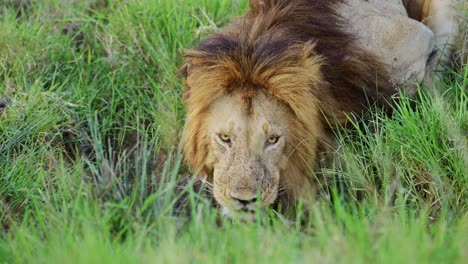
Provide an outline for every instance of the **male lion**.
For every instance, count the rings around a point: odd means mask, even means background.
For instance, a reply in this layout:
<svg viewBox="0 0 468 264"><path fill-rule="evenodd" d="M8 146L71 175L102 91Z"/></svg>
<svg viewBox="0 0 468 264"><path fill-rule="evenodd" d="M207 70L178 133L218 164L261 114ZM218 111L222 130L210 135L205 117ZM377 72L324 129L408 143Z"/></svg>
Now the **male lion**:
<svg viewBox="0 0 468 264"><path fill-rule="evenodd" d="M213 184L214 197L226 215L248 217L255 208L263 208L277 202L285 208L296 203L299 198L309 199L315 193L311 174L316 167L319 154L327 150L331 144L331 127L343 124L350 113L361 113L370 103L385 108L390 96L397 92L396 87L405 85L410 92L413 83L432 79L431 71L439 68L433 61L435 57L441 57L444 63L450 51L457 25L453 20L455 10L448 0L406 1L390 0L250 0L250 9L247 14L201 42L197 49L186 51L181 73L186 77L184 98L187 111L186 125L183 137L185 159L193 171Z"/></svg>

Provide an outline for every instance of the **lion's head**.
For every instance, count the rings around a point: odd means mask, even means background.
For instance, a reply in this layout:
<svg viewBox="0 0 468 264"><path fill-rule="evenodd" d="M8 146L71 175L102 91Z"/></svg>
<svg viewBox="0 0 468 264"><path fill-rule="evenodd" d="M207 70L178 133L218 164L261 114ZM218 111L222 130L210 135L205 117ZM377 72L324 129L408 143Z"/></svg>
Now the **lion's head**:
<svg viewBox="0 0 468 264"><path fill-rule="evenodd" d="M299 164L309 164L307 159L315 157L295 157L295 148L312 147L317 144L315 137L308 140L310 142L298 142L302 139L295 137L297 130L305 130L296 118L294 112L285 104L262 90L256 90L246 102L242 91L233 92L222 96L213 103L206 117L206 131L208 139L209 152L205 163L208 168L212 168L214 197L223 207L223 211L229 215L233 215L235 211L252 211L259 205L264 207L274 203L278 195L280 185L284 188L292 188L296 185L303 186L308 182L294 182L293 175L289 176L289 182L284 180L289 170L296 169ZM290 161L292 153L294 158L299 158L303 161L298 164ZM302 177L295 180L302 181Z"/></svg>
<svg viewBox="0 0 468 264"><path fill-rule="evenodd" d="M266 71L251 72L247 80L242 78L247 72L241 73L242 69L230 68L232 61L220 61L213 67L209 61L201 60L197 63L196 59L192 59L186 82L188 88L186 100L188 115L184 136L186 160L191 164L193 169L201 169L201 174L212 178L214 196L225 212L232 216L237 211L251 211L259 205L265 207L275 202L282 191L286 200L296 199L300 192L310 189L309 180L305 177L315 165L317 149L321 149L326 137L321 121L316 97L310 89L310 85L320 85L321 80L318 73L321 63L321 56L311 56L313 45L304 50L304 46L290 47L273 61L285 63L294 61L294 64L273 70L273 65L264 65ZM197 56L194 52L189 54Z"/></svg>
<svg viewBox="0 0 468 264"><path fill-rule="evenodd" d="M186 51L185 56L186 60L180 71L186 78L185 102L187 111L187 119L183 138L185 158L191 169L212 182L214 196L225 212L232 216L277 202L284 208L293 203L300 197L313 195L314 177L311 176L319 155L330 143L329 126L341 124L347 119L346 114L352 112L359 113L370 101L380 103L375 88L379 82L380 91L387 96L393 88L384 80L388 76L383 65L354 45L351 36L343 31L339 19L335 14L336 1L272 1L251 2L251 10L247 15L220 32L212 35L202 42L197 49Z"/></svg>

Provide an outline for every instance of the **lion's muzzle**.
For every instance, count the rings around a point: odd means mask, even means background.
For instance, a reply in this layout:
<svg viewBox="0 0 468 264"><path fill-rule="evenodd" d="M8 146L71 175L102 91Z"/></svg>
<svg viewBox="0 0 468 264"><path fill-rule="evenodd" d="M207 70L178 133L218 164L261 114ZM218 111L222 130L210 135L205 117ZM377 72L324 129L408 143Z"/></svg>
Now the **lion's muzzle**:
<svg viewBox="0 0 468 264"><path fill-rule="evenodd" d="M250 189L244 190L246 189L235 189L230 192L230 195L233 200L237 202L237 204L241 206L240 209L245 210L252 210L256 207L257 197L257 191L254 189L248 188Z"/></svg>

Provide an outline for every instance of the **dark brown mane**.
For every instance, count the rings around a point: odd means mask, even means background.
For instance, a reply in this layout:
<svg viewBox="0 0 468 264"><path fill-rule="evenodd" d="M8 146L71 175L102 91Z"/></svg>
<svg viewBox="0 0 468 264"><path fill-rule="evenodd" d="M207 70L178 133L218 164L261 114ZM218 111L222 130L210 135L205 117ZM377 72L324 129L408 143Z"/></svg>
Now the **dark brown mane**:
<svg viewBox="0 0 468 264"><path fill-rule="evenodd" d="M319 87L311 87L311 91L315 94L321 103L322 110L328 118L334 117L341 122L347 118L341 113L355 112L359 113L371 103L377 103L380 107L386 104L385 99L395 92L393 85L389 82L389 76L384 65L354 44L354 37L345 30L346 24L337 13L337 5L345 4L343 0L330 0L326 1L308 0L250 0L251 8L247 15L233 23L224 30L210 36L200 44L197 50L187 53L187 58L203 61L204 66L210 67L229 60L231 71L235 74L223 84L227 90L243 87L248 83L252 87L265 88L266 81L258 78L268 70L268 77L274 76L275 71L298 61L301 54L300 49L306 49L308 45L313 44L313 55L322 57L321 74L324 82Z"/></svg>

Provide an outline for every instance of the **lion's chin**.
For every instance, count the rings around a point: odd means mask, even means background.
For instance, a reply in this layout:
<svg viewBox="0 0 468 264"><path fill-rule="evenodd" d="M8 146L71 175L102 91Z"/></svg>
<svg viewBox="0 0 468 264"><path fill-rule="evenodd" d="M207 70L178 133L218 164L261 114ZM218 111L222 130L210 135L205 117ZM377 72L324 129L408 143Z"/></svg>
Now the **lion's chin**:
<svg viewBox="0 0 468 264"><path fill-rule="evenodd" d="M229 219L237 221L246 222L254 222L257 218L258 214L254 211L234 210L227 207L223 207L221 211L223 216L227 217Z"/></svg>

